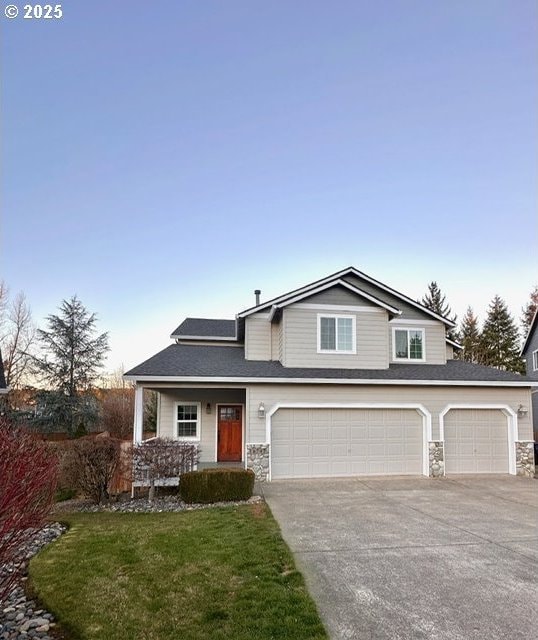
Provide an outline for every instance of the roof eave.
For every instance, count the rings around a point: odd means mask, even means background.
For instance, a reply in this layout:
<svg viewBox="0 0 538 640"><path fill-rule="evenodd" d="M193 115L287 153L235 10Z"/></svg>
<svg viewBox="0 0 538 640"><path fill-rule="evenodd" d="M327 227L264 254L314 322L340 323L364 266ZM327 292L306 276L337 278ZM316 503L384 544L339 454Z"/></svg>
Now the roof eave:
<svg viewBox="0 0 538 640"><path fill-rule="evenodd" d="M528 345L534 333L534 331L538 322L538 306L532 320L524 343L520 355L524 356L527 350Z"/></svg>
<svg viewBox="0 0 538 640"><path fill-rule="evenodd" d="M414 306L443 323L450 328L455 328L457 323L432 311L423 305L415 301L401 293L374 279L353 267L349 267L324 278L272 299L264 303L247 309L237 314L237 318L243 318L258 312L290 297L299 295L303 292L307 292L326 283L335 281L345 275L349 275L350 273L371 283Z"/></svg>
<svg viewBox="0 0 538 640"><path fill-rule="evenodd" d="M148 382L162 383L179 382L206 383L264 383L287 384L316 384L385 385L394 386L398 385L409 386L484 386L507 387L538 387L538 381L480 380L425 380L403 379L333 378L294 378L238 376L166 376L144 375L126 375L122 376L126 380L143 383Z"/></svg>

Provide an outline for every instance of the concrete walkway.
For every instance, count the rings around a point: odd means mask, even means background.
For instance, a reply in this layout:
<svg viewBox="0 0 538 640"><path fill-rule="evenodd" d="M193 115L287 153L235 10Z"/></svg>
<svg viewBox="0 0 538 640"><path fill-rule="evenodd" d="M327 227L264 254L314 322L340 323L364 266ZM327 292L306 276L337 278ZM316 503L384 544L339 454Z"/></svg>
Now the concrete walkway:
<svg viewBox="0 0 538 640"><path fill-rule="evenodd" d="M305 578L332 639L374 640L383 639L418 640L424 638L440 640L527 640L538 633L538 480L506 476L457 477L437 480L405 477L277 481L263 485L264 495Z"/></svg>

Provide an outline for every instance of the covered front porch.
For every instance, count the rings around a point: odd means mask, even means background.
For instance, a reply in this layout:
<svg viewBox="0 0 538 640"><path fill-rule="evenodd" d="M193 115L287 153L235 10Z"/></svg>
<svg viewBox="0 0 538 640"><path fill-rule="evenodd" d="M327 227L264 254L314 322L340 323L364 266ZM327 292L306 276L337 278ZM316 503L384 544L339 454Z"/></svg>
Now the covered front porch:
<svg viewBox="0 0 538 640"><path fill-rule="evenodd" d="M133 439L136 444L144 441L143 425L144 419L144 388L157 392L157 416L155 437L177 440L197 445L199 452L199 469L215 466L246 466L246 449L247 393L245 388L235 387L181 387L161 384L145 385L137 384L135 395L135 411Z"/></svg>

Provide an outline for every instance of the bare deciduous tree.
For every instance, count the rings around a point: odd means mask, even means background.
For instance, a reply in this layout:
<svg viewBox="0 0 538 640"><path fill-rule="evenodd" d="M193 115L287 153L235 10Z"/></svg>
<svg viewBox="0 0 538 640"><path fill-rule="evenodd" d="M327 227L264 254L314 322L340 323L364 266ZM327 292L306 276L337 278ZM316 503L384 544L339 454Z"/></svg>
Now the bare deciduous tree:
<svg viewBox="0 0 538 640"><path fill-rule="evenodd" d="M18 389L26 383L31 372L31 353L36 337L36 329L32 319L31 311L24 294L20 292L10 301L8 287L2 282L0 286L0 345L4 364L4 368L7 385L14 389Z"/></svg>

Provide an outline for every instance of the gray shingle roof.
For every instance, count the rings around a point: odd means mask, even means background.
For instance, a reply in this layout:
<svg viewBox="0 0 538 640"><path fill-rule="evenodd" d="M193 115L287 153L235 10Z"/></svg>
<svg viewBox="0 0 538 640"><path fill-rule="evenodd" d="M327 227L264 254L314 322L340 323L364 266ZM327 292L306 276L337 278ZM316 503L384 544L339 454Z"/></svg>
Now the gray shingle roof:
<svg viewBox="0 0 538 640"><path fill-rule="evenodd" d="M175 330L172 334L172 337L190 336L211 337L234 338L236 334L236 320L196 318L186 318Z"/></svg>
<svg viewBox="0 0 538 640"><path fill-rule="evenodd" d="M394 380L469 381L530 382L529 378L517 374L457 360L449 360L446 365L410 364L391 364L388 369L332 369L310 368L289 368L276 361L245 361L243 348L229 346L214 346L173 344L124 374L130 376L195 377L221 377L258 378L304 378L306 383L309 379L319 378L330 379L351 379Z"/></svg>

